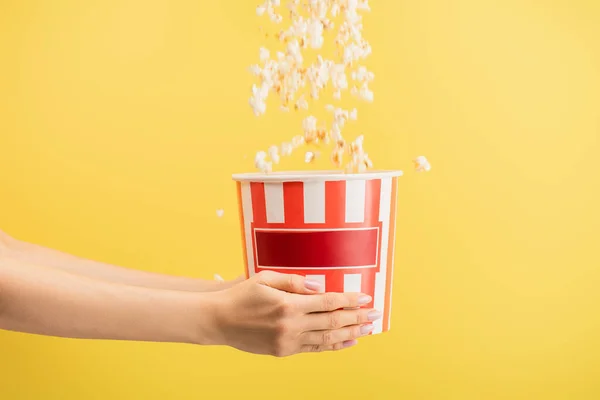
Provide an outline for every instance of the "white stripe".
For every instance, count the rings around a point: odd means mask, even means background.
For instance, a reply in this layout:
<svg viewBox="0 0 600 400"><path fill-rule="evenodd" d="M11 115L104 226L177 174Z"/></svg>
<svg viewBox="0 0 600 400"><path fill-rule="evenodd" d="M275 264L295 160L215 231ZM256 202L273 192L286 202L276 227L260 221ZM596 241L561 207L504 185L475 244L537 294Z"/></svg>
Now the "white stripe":
<svg viewBox="0 0 600 400"><path fill-rule="evenodd" d="M344 274L344 292L349 293L349 292L360 293L361 291L361 274Z"/></svg>
<svg viewBox="0 0 600 400"><path fill-rule="evenodd" d="M325 182L320 182L304 182L303 186L304 188L304 223L325 223Z"/></svg>
<svg viewBox="0 0 600 400"><path fill-rule="evenodd" d="M364 222L365 210L366 180L348 180L346 183L346 197L345 202L346 208L345 223L357 223Z"/></svg>
<svg viewBox="0 0 600 400"><path fill-rule="evenodd" d="M241 182L241 192L242 210L244 222L244 231L246 246L245 252L246 250L249 277L251 277L255 274L253 244L251 226L253 219L253 213L250 183L246 182Z"/></svg>
<svg viewBox="0 0 600 400"><path fill-rule="evenodd" d="M320 283L322 286L323 288L323 292L325 289L325 275L306 275L306 278Z"/></svg>
<svg viewBox="0 0 600 400"><path fill-rule="evenodd" d="M283 183L265 183L264 186L265 193L265 197L266 215L267 223L284 223L285 220L284 209Z"/></svg>
<svg viewBox="0 0 600 400"><path fill-rule="evenodd" d="M386 288L387 258L388 251L389 233L391 194L391 178L382 178L381 184L379 218L382 227L381 232L381 251L379 257L379 261L380 269L375 278L374 308L383 313L385 313L384 309L386 296L385 292ZM383 325L382 319L375 324L374 333L382 333Z"/></svg>
<svg viewBox="0 0 600 400"><path fill-rule="evenodd" d="M388 332L391 328L392 303L392 292L393 284L394 264L395 250L396 224L396 219L392 220L394 221L390 221L391 227L394 233L394 242L389 244L390 251L392 252L391 263L391 270L390 281L391 279L389 298L389 305L388 328ZM393 200L392 198L393 204L390 206L396 208L397 206L398 191L396 189L396 195ZM392 178L395 179L397 178Z"/></svg>
<svg viewBox="0 0 600 400"><path fill-rule="evenodd" d="M385 292L385 275L379 272L375 274L375 296L374 301L373 308L383 313L385 297L377 294ZM374 324L373 334L381 333L383 329L383 320L382 318L372 323Z"/></svg>

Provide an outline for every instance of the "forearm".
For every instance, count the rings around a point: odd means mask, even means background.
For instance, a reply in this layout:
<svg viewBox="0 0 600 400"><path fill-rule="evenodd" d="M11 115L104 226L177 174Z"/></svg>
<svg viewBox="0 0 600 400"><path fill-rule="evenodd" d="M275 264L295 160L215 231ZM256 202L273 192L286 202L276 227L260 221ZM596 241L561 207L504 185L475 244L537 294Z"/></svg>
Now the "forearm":
<svg viewBox="0 0 600 400"><path fill-rule="evenodd" d="M131 269L91 260L84 259L52 249L13 239L8 241L9 254L14 258L26 263L36 264L58 269L75 274L105 281L143 287L174 290L206 292L220 290L230 283L174 276Z"/></svg>
<svg viewBox="0 0 600 400"><path fill-rule="evenodd" d="M213 309L209 294L178 291L161 290L129 286L96 280L10 258L1 258L0 263L0 329L62 337L78 338L210 344Z"/></svg>

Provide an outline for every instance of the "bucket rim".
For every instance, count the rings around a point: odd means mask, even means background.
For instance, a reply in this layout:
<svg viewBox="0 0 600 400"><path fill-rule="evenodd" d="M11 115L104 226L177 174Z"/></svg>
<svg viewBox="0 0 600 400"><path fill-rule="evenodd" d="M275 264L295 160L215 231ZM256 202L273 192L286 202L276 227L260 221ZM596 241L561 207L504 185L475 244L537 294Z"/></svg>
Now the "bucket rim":
<svg viewBox="0 0 600 400"><path fill-rule="evenodd" d="M403 171L399 170L374 170L358 173L345 173L344 171L330 170L321 170L319 171L280 171L268 173L262 173L258 172L233 174L232 179L237 182L273 182L277 183L284 182L297 182L320 181L339 181L362 180L366 180L399 177L403 175Z"/></svg>

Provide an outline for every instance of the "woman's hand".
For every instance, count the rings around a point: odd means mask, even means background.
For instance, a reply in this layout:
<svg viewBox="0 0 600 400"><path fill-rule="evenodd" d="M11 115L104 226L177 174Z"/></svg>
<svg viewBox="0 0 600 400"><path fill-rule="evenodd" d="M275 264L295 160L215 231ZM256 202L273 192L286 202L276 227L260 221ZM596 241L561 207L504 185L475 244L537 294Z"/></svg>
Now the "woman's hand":
<svg viewBox="0 0 600 400"><path fill-rule="evenodd" d="M298 275L281 274L273 272L262 272L230 288L215 293L213 344L227 345L248 352L282 357L304 352L315 352L344 349L357 343L356 339L369 333L372 329L371 322L381 318L381 313L372 309L352 309L371 302L370 296L359 293L319 293L321 289L318 284Z"/></svg>
<svg viewBox="0 0 600 400"><path fill-rule="evenodd" d="M355 339L369 332L371 327L370 322L381 316L376 311L367 309L352 309L370 302L370 297L356 293L320 293L320 286L300 276L272 273L262 273L220 291L206 292L155 289L108 282L89 278L61 270L24 262L10 257L0 257L0 329L69 338L192 343L203 345L226 345L248 352L273 355L281 357L298 353L341 349L356 344Z"/></svg>

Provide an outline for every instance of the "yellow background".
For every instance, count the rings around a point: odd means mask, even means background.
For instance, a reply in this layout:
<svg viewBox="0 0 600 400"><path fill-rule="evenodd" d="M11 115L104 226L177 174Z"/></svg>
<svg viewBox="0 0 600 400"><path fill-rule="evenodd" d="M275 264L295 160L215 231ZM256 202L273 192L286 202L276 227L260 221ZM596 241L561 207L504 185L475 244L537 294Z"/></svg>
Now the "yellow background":
<svg viewBox="0 0 600 400"><path fill-rule="evenodd" d="M359 346L346 352L278 359L258 357L227 349L172 345L73 341L0 332L0 399L116 399L269 398L452 399L600 399L600 205L600 2L567 0L381 0L372 2L373 12L365 17L365 33L375 51L368 64L376 74L374 104L359 104L359 121L347 127L348 136L365 133L368 150L377 167L406 170L400 181L399 226L391 333L362 340ZM230 174L251 170L254 151L298 134L300 117L278 113L273 102L266 117L255 119L247 103L252 79L245 69L257 60L261 39L252 1L117 0L62 1L4 0L0 4L0 227L14 236L79 255L134 268L209 278L217 271L230 279L243 271L235 193ZM425 154L434 166L430 174L413 174L411 158ZM302 168L301 153L281 167ZM223 207L226 216L217 219L215 209Z"/></svg>

